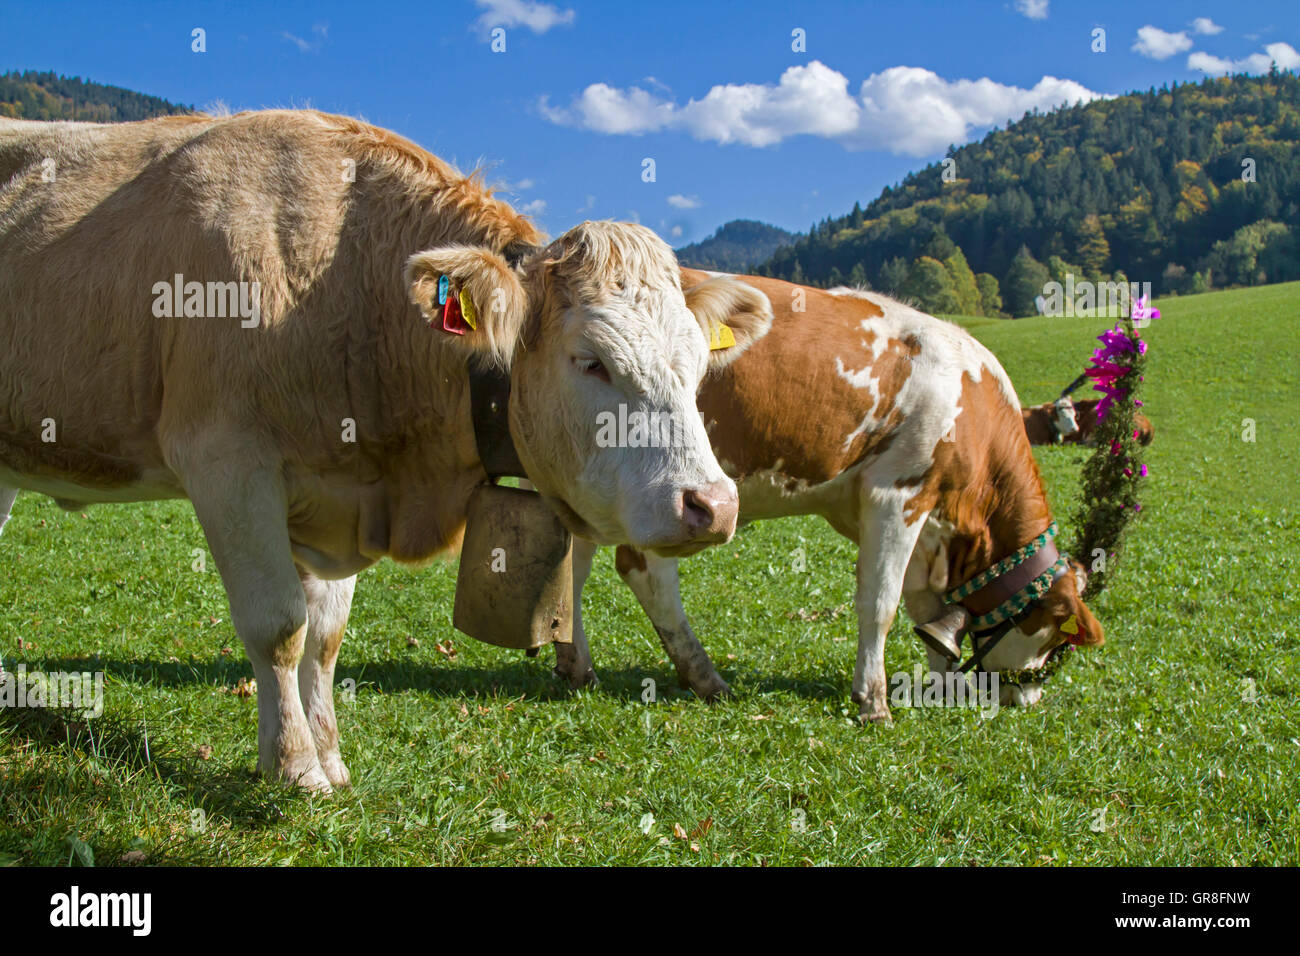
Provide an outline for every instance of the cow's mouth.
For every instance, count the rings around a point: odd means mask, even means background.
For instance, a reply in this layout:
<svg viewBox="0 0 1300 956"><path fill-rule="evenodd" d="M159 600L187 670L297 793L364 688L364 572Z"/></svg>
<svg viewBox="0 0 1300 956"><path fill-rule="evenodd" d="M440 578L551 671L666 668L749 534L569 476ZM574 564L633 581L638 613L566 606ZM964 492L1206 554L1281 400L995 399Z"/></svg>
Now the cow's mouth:
<svg viewBox="0 0 1300 956"><path fill-rule="evenodd" d="M681 544L650 548L651 553L664 558L682 558L691 556L705 549L715 542L698 540Z"/></svg>

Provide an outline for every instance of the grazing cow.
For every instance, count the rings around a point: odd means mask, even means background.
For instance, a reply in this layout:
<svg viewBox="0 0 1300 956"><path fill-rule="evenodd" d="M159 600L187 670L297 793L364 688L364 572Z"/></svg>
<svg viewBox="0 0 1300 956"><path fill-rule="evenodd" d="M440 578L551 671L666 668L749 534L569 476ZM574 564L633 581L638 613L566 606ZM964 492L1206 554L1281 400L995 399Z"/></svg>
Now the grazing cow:
<svg viewBox="0 0 1300 956"><path fill-rule="evenodd" d="M1054 401L1021 409L1025 430L1031 445L1046 445L1064 443L1095 444L1094 432L1098 424L1097 411L1100 399L1090 399L1073 401L1066 395ZM1153 437L1153 426L1147 417L1141 413L1134 413L1134 423L1141 445L1149 445Z"/></svg>
<svg viewBox="0 0 1300 956"><path fill-rule="evenodd" d="M1001 688L1001 703L1034 703L1041 694L1040 670L1063 644L1101 644L1102 628L1081 600L1082 566L1067 564L1049 543L1016 569L966 597L954 613L942 596L1036 540L1052 522L1044 487L1020 421L1015 390L994 356L964 330L874 293L818 290L750 275L742 280L764 293L775 307L771 331L734 364L705 378L698 401L718 458L740 486L741 521L816 513L859 545L856 598L860 637L851 693L865 719L888 720L883 648L901 596L913 620L927 625L931 668L948 671L958 635L971 616L989 613L1039 574L1047 591L1015 614L1010 625L971 630L979 667L992 671L1029 670ZM645 609L685 685L707 700L729 691L693 632L682 607L676 561L620 546L615 567ZM579 616L572 645L557 645L557 673L576 687L595 678ZM682 270L688 302L705 302L735 278ZM594 549L588 544L575 555L576 606Z"/></svg>
<svg viewBox="0 0 1300 956"><path fill-rule="evenodd" d="M259 769L321 792L350 781L339 751L331 682L359 571L383 558L420 563L460 546L470 492L485 479L470 419L469 365L510 371L509 427L520 458L540 491L572 529L601 542L681 554L731 537L738 509L735 487L716 462L694 402L705 368L725 364L765 330L771 313L760 293L739 283L694 315L684 299L672 250L644 227L586 222L543 249L536 228L470 178L403 138L360 121L311 111L267 111L220 117L193 115L118 125L0 121L0 521L7 517L17 488L47 494L63 505L189 497L227 589L232 620L252 663L259 690ZM597 413L613 396L682 422L674 448L626 450L597 447ZM470 315L455 320L438 305L442 275ZM736 315L733 347L709 351L719 318Z"/></svg>

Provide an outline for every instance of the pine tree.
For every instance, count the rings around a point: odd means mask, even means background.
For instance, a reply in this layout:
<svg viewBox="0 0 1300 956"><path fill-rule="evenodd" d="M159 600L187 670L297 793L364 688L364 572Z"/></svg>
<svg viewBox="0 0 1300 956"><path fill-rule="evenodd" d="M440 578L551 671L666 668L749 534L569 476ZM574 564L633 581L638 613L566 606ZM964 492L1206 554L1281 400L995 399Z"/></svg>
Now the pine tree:
<svg viewBox="0 0 1300 956"><path fill-rule="evenodd" d="M921 254L942 262L952 256L954 252L958 251L958 247L941 226L934 229L922 250Z"/></svg>
<svg viewBox="0 0 1300 956"><path fill-rule="evenodd" d="M1089 276L1101 275L1106 269L1110 258L1110 248L1099 217L1096 213L1085 216L1078 230L1076 245L1076 254L1084 269Z"/></svg>
<svg viewBox="0 0 1300 956"><path fill-rule="evenodd" d="M1024 245L1020 250L1010 266L1004 285L1006 305L1013 317L1033 316L1038 313L1034 299L1044 294L1044 288L1051 279L1046 267L1035 259Z"/></svg>
<svg viewBox="0 0 1300 956"><path fill-rule="evenodd" d="M921 310L935 314L958 314L961 310L961 305L950 275L943 263L929 256L921 256L913 264L901 291L903 296L916 304Z"/></svg>
<svg viewBox="0 0 1300 956"><path fill-rule="evenodd" d="M952 254L942 261L948 272L958 301L958 313L968 316L978 316L983 314L981 307L981 299L975 276L969 266L961 249L954 245Z"/></svg>
<svg viewBox="0 0 1300 956"><path fill-rule="evenodd" d="M901 257L893 257L882 266L879 276L879 286L885 293L895 296L900 295L908 277L909 268L907 262Z"/></svg>
<svg viewBox="0 0 1300 956"><path fill-rule="evenodd" d="M980 296L980 314L992 317L1001 316L1003 307L998 281L994 275L987 273L980 273L975 277Z"/></svg>

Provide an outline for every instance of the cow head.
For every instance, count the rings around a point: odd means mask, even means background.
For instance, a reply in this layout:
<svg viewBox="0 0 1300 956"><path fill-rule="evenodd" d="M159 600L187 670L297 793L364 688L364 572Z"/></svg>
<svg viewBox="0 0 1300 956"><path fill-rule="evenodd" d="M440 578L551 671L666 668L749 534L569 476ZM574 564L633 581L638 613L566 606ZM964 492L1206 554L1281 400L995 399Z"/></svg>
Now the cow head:
<svg viewBox="0 0 1300 956"><path fill-rule="evenodd" d="M681 289L677 262L668 246L647 228L627 223L585 222L513 267L485 247L452 246L420 253L410 260L406 275L412 299L429 318L440 314L436 289L441 274L469 295L477 313L477 327L447 341L511 372L511 435L530 479L572 532L602 544L628 544L665 555L685 554L731 537L739 509L736 488L717 463L694 401L707 368L731 361L771 325L771 303L753 288L728 280L688 302Z"/></svg>
<svg viewBox="0 0 1300 956"><path fill-rule="evenodd" d="M1068 396L1061 396L1051 406L1058 440L1076 434L1080 430L1075 406Z"/></svg>
<svg viewBox="0 0 1300 956"><path fill-rule="evenodd" d="M1053 650L1065 643L1083 646L1096 646L1104 643L1103 628L1080 598L1086 586L1086 570L1077 561L1071 560L1069 568L1053 584L1027 617L1009 631L985 657L982 666L988 671L1034 669L1044 666ZM1032 705L1041 698L1043 687L1041 683L1032 682L1017 686L1001 686L1000 691L1000 705Z"/></svg>

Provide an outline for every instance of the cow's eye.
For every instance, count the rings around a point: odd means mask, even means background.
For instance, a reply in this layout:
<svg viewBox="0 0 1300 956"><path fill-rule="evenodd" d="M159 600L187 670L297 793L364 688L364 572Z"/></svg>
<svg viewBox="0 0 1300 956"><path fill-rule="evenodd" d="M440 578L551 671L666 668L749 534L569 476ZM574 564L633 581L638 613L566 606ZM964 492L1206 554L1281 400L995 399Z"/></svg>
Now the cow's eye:
<svg viewBox="0 0 1300 956"><path fill-rule="evenodd" d="M574 358L575 363L581 371L585 374L591 375L607 383L611 380L608 371L600 360L592 357L583 357L579 356Z"/></svg>

